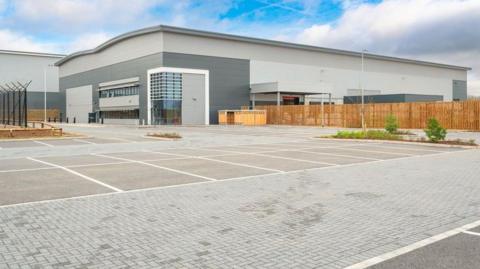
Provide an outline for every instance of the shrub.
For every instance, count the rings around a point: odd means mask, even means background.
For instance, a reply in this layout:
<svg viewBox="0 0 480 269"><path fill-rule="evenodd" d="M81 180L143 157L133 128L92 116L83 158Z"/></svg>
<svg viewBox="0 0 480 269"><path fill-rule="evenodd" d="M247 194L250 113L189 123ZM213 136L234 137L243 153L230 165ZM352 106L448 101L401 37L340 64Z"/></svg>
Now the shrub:
<svg viewBox="0 0 480 269"><path fill-rule="evenodd" d="M369 130L365 132L361 131L338 131L336 135L332 136L335 138L352 139L368 139L389 140L401 140L401 136L395 135L382 130Z"/></svg>
<svg viewBox="0 0 480 269"><path fill-rule="evenodd" d="M447 132L447 130L441 126L439 122L434 118L430 118L427 123L427 128L424 130L426 135L429 139L429 140L433 142L437 142L445 139Z"/></svg>
<svg viewBox="0 0 480 269"><path fill-rule="evenodd" d="M385 129L388 133L393 134L397 132L399 126L398 123L397 119L393 114L389 114L386 119L385 125Z"/></svg>
<svg viewBox="0 0 480 269"><path fill-rule="evenodd" d="M147 136L161 138L178 139L182 138L180 134L176 133L147 133Z"/></svg>

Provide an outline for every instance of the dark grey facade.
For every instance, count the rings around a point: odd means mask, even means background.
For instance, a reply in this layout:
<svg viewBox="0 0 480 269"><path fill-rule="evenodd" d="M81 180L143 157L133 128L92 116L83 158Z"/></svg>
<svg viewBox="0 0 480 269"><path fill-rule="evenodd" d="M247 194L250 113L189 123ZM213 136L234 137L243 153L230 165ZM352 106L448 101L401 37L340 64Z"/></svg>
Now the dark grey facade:
<svg viewBox="0 0 480 269"><path fill-rule="evenodd" d="M44 92L27 92L27 105L29 109L44 109ZM64 105L64 101L61 96L60 93L54 92L47 92L47 109L57 109Z"/></svg>
<svg viewBox="0 0 480 269"><path fill-rule="evenodd" d="M218 123L217 112L220 109L229 109L238 108L249 103L250 64L248 60L243 60L215 57L170 53L159 53L107 66L60 78L60 99L65 100L65 89L88 85L92 85L93 107L93 111L99 111L98 88L99 83L135 77L139 77L139 91L140 121L147 121L147 70L160 67L171 67L209 70L210 79L209 83L210 89L209 95L210 111L210 123ZM63 115L66 115L66 105L64 101L60 107Z"/></svg>
<svg viewBox="0 0 480 269"><path fill-rule="evenodd" d="M431 95L409 94L388 94L384 95L364 95L364 103L393 103L414 102L424 102L443 101L443 96L439 95ZM361 96L344 96L344 104L357 104L361 103Z"/></svg>

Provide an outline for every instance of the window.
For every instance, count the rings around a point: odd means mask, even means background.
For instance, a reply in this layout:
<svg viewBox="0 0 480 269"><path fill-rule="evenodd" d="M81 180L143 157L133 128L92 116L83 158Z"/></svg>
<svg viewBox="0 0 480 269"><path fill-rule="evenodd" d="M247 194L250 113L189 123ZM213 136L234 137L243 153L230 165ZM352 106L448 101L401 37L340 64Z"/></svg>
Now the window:
<svg viewBox="0 0 480 269"><path fill-rule="evenodd" d="M130 86L126 87L116 88L105 90L100 90L99 93L99 98L108 98L126 96L138 95L139 93L139 86L137 85L135 86Z"/></svg>
<svg viewBox="0 0 480 269"><path fill-rule="evenodd" d="M138 119L139 117L139 110L137 109L133 110L128 110L108 111L100 111L100 118L109 119Z"/></svg>
<svg viewBox="0 0 480 269"><path fill-rule="evenodd" d="M181 124L182 91L182 73L162 72L150 74L150 78L149 82L150 84L151 114L153 124Z"/></svg>

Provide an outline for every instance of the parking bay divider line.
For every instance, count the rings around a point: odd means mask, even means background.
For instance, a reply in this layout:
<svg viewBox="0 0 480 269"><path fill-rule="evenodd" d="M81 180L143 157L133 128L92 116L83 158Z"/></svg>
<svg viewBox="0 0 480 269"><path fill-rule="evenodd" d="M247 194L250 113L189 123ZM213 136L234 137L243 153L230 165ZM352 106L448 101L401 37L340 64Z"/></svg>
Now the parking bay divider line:
<svg viewBox="0 0 480 269"><path fill-rule="evenodd" d="M469 231L463 231L463 233L476 236L480 236L480 233Z"/></svg>
<svg viewBox="0 0 480 269"><path fill-rule="evenodd" d="M164 153L167 154L179 156L184 156L184 158L177 158L180 159L201 159L210 161L224 163L239 166L251 168L264 170L273 172L277 172L281 173L285 172L285 171L277 169L268 168L251 165L243 163L233 162L215 159L209 158L212 157L218 157L227 156L238 155L236 154L216 155L210 155L194 156L182 154ZM142 152L145 152L157 154L165 154L162 152L158 152L145 150ZM170 159L164 159L167 160L172 160Z"/></svg>
<svg viewBox="0 0 480 269"><path fill-rule="evenodd" d="M27 159L40 163L54 167L58 168L70 173L78 176L82 178L90 181L110 189L116 192L122 192L124 191L120 189L100 181L90 177L82 174L66 167L55 164L41 160L33 158L34 157L27 157Z"/></svg>
<svg viewBox="0 0 480 269"><path fill-rule="evenodd" d="M425 239L414 243L409 245L387 253L371 258L344 268L345 269L365 269L369 267L391 259L410 252L423 247L430 245L439 241L453 236L462 233L472 233L467 230L480 226L480 220L475 222L474 222L445 232Z"/></svg>
<svg viewBox="0 0 480 269"><path fill-rule="evenodd" d="M174 188L216 183L221 183L219 182L227 183L230 181L235 181L254 178L257 177L265 177L283 174L290 174L297 173L300 171L310 171L325 170L334 169L340 167L346 167L359 166L367 164L386 162L396 161L404 159L421 158L425 157L425 155L416 155L414 156L408 156L402 157L395 159L384 159L377 161L347 164L343 165L310 168L284 172L286 173L275 173L260 175L255 175L242 177L232 178L222 180L206 181L188 183L182 184L137 189L122 191L124 192L115 192L85 195L63 198L52 199L28 202L4 205L0 205L0 208L14 207L26 205L49 203L50 202L74 200L88 198L107 196L119 194L140 192L145 191L149 191ZM435 156L459 153L464 151L468 151L469 149L454 151L438 153L429 156ZM465 230L471 229L476 227L476 226L480 225L480 220L478 225L472 226ZM358 267L353 269L359 269Z"/></svg>
<svg viewBox="0 0 480 269"><path fill-rule="evenodd" d="M120 160L126 161L130 161L132 163L136 163L145 165L174 172L183 174L188 175L194 177L205 179L211 181L217 181L217 179L212 178L199 175L179 170L166 167L153 164L147 162L129 159L125 158L117 157L101 154L92 154L90 155Z"/></svg>
<svg viewBox="0 0 480 269"><path fill-rule="evenodd" d="M56 146L47 143L35 140L30 140L32 141L39 144L49 147L54 147Z"/></svg>

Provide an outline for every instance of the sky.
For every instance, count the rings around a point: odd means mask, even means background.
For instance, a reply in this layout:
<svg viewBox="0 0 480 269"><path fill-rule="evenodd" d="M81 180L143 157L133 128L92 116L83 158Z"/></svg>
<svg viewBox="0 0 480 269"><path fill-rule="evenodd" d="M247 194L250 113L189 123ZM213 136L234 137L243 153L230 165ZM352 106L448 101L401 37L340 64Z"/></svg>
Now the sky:
<svg viewBox="0 0 480 269"><path fill-rule="evenodd" d="M79 50L90 49L115 36L135 29L162 24L233 34L250 36L319 46L358 51L365 49L372 53L472 67L468 75L469 94L480 96L480 0L253 0L249 1L231 0L134 0L0 0L0 49L58 53L68 54Z"/></svg>

